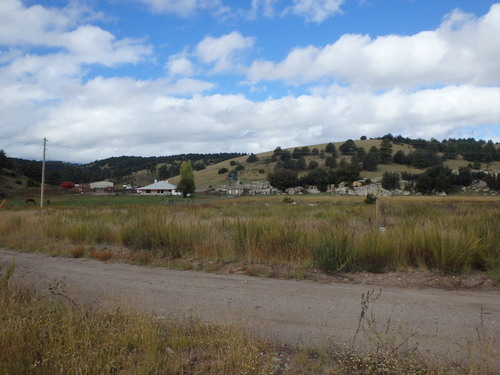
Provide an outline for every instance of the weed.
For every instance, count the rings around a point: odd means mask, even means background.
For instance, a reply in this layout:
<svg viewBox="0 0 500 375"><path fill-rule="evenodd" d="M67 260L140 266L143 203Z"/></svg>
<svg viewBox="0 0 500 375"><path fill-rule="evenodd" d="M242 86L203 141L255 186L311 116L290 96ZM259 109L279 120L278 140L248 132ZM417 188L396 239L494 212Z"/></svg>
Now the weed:
<svg viewBox="0 0 500 375"><path fill-rule="evenodd" d="M375 295L375 290L367 291L367 293L362 293L361 300L361 310L360 314L357 328L354 336L353 339L352 347L356 346L355 345L356 339L362 325L363 321L366 317L366 315L371 304L377 300L381 295L382 290L380 289L377 295Z"/></svg>
<svg viewBox="0 0 500 375"><path fill-rule="evenodd" d="M84 254L84 247L83 245L79 245L71 249L71 256L72 254L73 258L81 258Z"/></svg>
<svg viewBox="0 0 500 375"><path fill-rule="evenodd" d="M89 256L93 259L104 261L110 260L113 256L113 252L110 250L98 250L93 248L88 252Z"/></svg>

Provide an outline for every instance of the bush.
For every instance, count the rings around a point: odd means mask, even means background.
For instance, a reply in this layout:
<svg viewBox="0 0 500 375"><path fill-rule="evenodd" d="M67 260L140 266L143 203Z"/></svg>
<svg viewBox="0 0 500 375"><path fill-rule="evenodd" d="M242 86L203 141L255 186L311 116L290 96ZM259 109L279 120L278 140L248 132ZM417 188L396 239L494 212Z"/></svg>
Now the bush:
<svg viewBox="0 0 500 375"><path fill-rule="evenodd" d="M371 204L375 203L377 199L373 194L369 193L370 194L367 194L364 200L365 203L367 204Z"/></svg>
<svg viewBox="0 0 500 375"><path fill-rule="evenodd" d="M221 168L218 170L218 174L223 174L228 172L228 168Z"/></svg>
<svg viewBox="0 0 500 375"><path fill-rule="evenodd" d="M386 172L383 174L382 181L382 187L385 189L390 190L399 189L400 185L400 178L399 173L395 172L394 173L390 172Z"/></svg>
<svg viewBox="0 0 500 375"><path fill-rule="evenodd" d="M258 161L258 157L254 154L252 153L246 160L247 163L253 163Z"/></svg>

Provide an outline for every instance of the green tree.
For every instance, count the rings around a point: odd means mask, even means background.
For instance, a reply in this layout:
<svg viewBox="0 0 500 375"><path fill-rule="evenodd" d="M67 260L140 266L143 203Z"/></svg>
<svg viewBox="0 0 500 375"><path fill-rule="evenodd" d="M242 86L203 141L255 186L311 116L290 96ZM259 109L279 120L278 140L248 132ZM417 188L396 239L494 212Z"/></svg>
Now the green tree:
<svg viewBox="0 0 500 375"><path fill-rule="evenodd" d="M3 167L4 169L7 165L7 157L4 151L5 150L0 150L0 174L2 173Z"/></svg>
<svg viewBox="0 0 500 375"><path fill-rule="evenodd" d="M327 156L325 160L325 166L331 168L336 168L337 166L337 161L334 157L330 156Z"/></svg>
<svg viewBox="0 0 500 375"><path fill-rule="evenodd" d="M418 176L416 180L416 190L424 194L428 194L433 191L449 193L453 188L457 181L457 177L453 174L451 169L445 166L441 165L437 165L427 169L426 171Z"/></svg>
<svg viewBox="0 0 500 375"><path fill-rule="evenodd" d="M292 157L292 155L290 151L288 150L284 150L281 152L280 159L281 161L285 162L291 159Z"/></svg>
<svg viewBox="0 0 500 375"><path fill-rule="evenodd" d="M351 163L355 165L357 165L361 164L366 156L366 152L364 148L360 147L358 147L355 152L351 159Z"/></svg>
<svg viewBox="0 0 500 375"><path fill-rule="evenodd" d="M379 153L380 163L384 164L388 164L392 162L392 143L390 139L386 138L382 140L379 150Z"/></svg>
<svg viewBox="0 0 500 375"><path fill-rule="evenodd" d="M400 187L400 177L399 173L395 172L385 172L383 175L381 184L384 189L389 190L399 189Z"/></svg>
<svg viewBox="0 0 500 375"><path fill-rule="evenodd" d="M309 186L317 186L320 191L325 192L329 184L333 183L333 177L329 169L322 168L316 168L311 171L300 179L299 182L300 185Z"/></svg>
<svg viewBox="0 0 500 375"><path fill-rule="evenodd" d="M330 143L327 144L324 151L327 153L331 154L332 157L336 158L338 156L336 148L334 144L330 142Z"/></svg>
<svg viewBox="0 0 500 375"><path fill-rule="evenodd" d="M167 165L168 164L163 164L158 168L157 173L158 171L158 179L163 180L165 180L170 177L169 173L169 169Z"/></svg>
<svg viewBox="0 0 500 375"><path fill-rule="evenodd" d="M181 179L177 188L178 191L182 192L184 199L190 194L195 193L195 185L194 174L191 162L187 161L182 161L180 168L180 173Z"/></svg>
<svg viewBox="0 0 500 375"><path fill-rule="evenodd" d="M442 159L434 152L426 150L418 149L416 151L408 155L409 160L412 167L419 168L427 168L441 163Z"/></svg>
<svg viewBox="0 0 500 375"><path fill-rule="evenodd" d="M316 160L311 160L308 165L308 169L311 170L312 170L318 167L319 164L318 163Z"/></svg>
<svg viewBox="0 0 500 375"><path fill-rule="evenodd" d="M253 163L258 161L258 157L255 154L251 153L246 160L247 163Z"/></svg>
<svg viewBox="0 0 500 375"><path fill-rule="evenodd" d="M339 149L343 155L354 155L356 148L357 147L355 143L352 139L348 139L347 141L342 144L339 148Z"/></svg>
<svg viewBox="0 0 500 375"><path fill-rule="evenodd" d="M305 170L307 169L305 157L301 156L297 159L297 169L300 170Z"/></svg>
<svg viewBox="0 0 500 375"><path fill-rule="evenodd" d="M228 172L228 168L227 168L223 167L225 168L221 168L218 170L218 174L223 174Z"/></svg>
<svg viewBox="0 0 500 375"><path fill-rule="evenodd" d="M273 187L283 191L288 188L297 186L298 179L297 176L297 172L287 169L278 169L273 172L268 174L268 181Z"/></svg>
<svg viewBox="0 0 500 375"><path fill-rule="evenodd" d="M397 164L404 165L408 163L408 159L405 154L402 150L400 150L396 152L393 158L393 162Z"/></svg>
<svg viewBox="0 0 500 375"><path fill-rule="evenodd" d="M470 186L472 183L474 178L473 177L471 169L468 167L459 167L459 173L457 179L457 184L463 186Z"/></svg>
<svg viewBox="0 0 500 375"><path fill-rule="evenodd" d="M379 161L378 150L376 146L372 146L369 151L364 158L363 161L362 165L364 170L371 171L375 171L377 168Z"/></svg>

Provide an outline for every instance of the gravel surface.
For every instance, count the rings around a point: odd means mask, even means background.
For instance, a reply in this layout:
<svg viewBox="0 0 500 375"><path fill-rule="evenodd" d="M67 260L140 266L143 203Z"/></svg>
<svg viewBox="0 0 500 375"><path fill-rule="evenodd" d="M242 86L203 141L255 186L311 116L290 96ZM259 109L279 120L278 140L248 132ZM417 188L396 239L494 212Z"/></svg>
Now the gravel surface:
<svg viewBox="0 0 500 375"><path fill-rule="evenodd" d="M375 286L257 278L241 275L223 275L189 271L177 271L156 267L138 266L120 263L109 263L86 259L64 258L0 249L0 264L6 268L15 258L15 271L13 279L34 286L44 291L57 280L64 280L68 296L78 301L106 307L127 305L163 316L178 316L194 314L208 321L237 324L259 336L291 345L324 344L330 342L351 345L359 323L362 295L373 289L376 297L381 287ZM490 356L494 358L495 367L500 370L500 294L498 290L489 291L450 290L382 287L380 297L371 303L367 317L373 317L379 334L388 342L393 336L398 343L405 342L401 348L416 348L423 356L436 356L442 360L465 358L469 348L467 343L473 340L473 350L483 351L482 346L487 340L478 340L478 333L486 332L492 339ZM356 338L356 345L369 345L376 341L367 339L367 334L362 329ZM365 319L364 328L369 327Z"/></svg>

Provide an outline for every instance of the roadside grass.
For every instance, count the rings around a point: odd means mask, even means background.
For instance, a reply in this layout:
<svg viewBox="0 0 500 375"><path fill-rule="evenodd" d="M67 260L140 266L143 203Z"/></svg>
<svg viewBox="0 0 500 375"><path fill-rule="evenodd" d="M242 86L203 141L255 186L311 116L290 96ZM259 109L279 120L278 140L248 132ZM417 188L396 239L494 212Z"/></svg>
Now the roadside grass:
<svg viewBox="0 0 500 375"><path fill-rule="evenodd" d="M118 248L124 251L103 256L107 259L114 258L141 259L163 264L190 261L196 262L235 263L252 268L259 264L271 266L280 265L306 269L316 268L328 273L349 271L382 272L421 268L448 274L466 274L476 270L489 273L500 279L500 239L498 235L500 218L500 199L493 197L407 197L382 198L378 223L374 205L364 205L362 197L336 197L321 195L295 197L296 204L284 204L280 197L247 197L229 200L205 201L194 204L132 204L126 199L123 204L54 205L44 209L3 209L0 213L0 236L3 246L30 251L41 251L56 255L101 257L94 248L99 247L111 252ZM85 246L82 251L75 251L74 246Z"/></svg>
<svg viewBox="0 0 500 375"><path fill-rule="evenodd" d="M251 334L233 326L203 322L191 312L181 317L160 317L138 312L131 308L125 307L103 309L79 304L66 295L63 282L57 281L46 292L16 285L10 280L14 269L14 264L4 272L0 269L0 351L0 374L201 374L321 374L344 375L358 374L385 375L435 375L448 374L491 375L495 373L486 363L484 356L490 354L481 343L486 340L482 336L470 342L472 359L459 364L426 361L393 340L385 327L378 328L374 319L368 312L374 300L363 296L366 302L360 325L364 332L372 335L373 348L366 350L330 343L319 346L293 347L253 338Z"/></svg>

